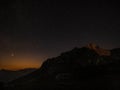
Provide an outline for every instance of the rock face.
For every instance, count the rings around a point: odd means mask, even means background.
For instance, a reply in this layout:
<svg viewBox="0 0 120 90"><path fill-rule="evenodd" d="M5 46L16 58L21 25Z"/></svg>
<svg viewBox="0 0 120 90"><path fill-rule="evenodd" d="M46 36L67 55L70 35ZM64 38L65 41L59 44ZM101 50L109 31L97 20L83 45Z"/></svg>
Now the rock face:
<svg viewBox="0 0 120 90"><path fill-rule="evenodd" d="M101 48L95 44L91 43L90 44L89 43L87 47L90 49L94 50L95 52L101 56L110 56L111 54L112 53L108 50L104 50L106 49Z"/></svg>
<svg viewBox="0 0 120 90"><path fill-rule="evenodd" d="M60 56L49 59L44 62L41 68L30 74L26 76L16 80L10 83L7 88L11 88L17 90L41 90L55 89L56 90L60 89L67 90L65 89L76 90L91 90L89 89L98 90L111 90L111 89L115 90L119 90L120 88L120 60L119 56L120 54L118 49L116 50L109 50L107 51L111 54L102 53L105 51L103 50L101 55L100 53L101 48L100 48L95 45L89 45L88 47L76 48L75 48L70 51L62 53ZM116 57L117 55L117 59Z"/></svg>

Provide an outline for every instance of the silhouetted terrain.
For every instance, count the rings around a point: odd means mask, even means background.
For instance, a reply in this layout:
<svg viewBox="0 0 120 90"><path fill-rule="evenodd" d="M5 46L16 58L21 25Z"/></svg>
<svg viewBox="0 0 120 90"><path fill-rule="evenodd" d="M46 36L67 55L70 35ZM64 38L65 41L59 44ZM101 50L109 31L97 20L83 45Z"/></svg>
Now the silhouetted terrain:
<svg viewBox="0 0 120 90"><path fill-rule="evenodd" d="M106 50L99 47L93 44L88 45L88 46L80 48L75 48L70 51L62 53L60 56L49 59L44 62L40 69L37 70L30 74L15 80L13 82L9 83L6 89L23 90L49 90L47 89L56 90L60 89L67 90L65 89L72 90L120 90L120 49Z"/></svg>
<svg viewBox="0 0 120 90"><path fill-rule="evenodd" d="M37 69L31 69L33 68L29 69L25 69L16 71L6 70L0 70L0 82L2 82L6 83L21 77L32 72L36 70Z"/></svg>

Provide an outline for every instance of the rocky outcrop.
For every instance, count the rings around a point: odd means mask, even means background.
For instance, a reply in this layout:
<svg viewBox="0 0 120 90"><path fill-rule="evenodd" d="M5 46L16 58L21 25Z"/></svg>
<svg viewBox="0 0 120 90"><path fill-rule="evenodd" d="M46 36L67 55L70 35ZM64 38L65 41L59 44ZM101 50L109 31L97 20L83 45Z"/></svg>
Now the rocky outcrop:
<svg viewBox="0 0 120 90"><path fill-rule="evenodd" d="M86 47L93 50L98 54L101 56L110 56L111 54L110 50L108 50L101 48L97 45L93 43L91 43L86 46Z"/></svg>
<svg viewBox="0 0 120 90"><path fill-rule="evenodd" d="M57 90L60 89L64 90L68 89L73 90L91 90L89 89L98 90L110 90L111 88L116 90L117 89L119 90L120 82L120 59L117 58L116 60L115 55L119 56L119 50L110 51L108 50L111 54L109 55L103 52L107 50L102 49L95 45L88 45L87 47L77 48L75 48L67 52L61 53L61 55L60 56L48 59L42 64L41 68L30 74L26 76L11 82L12 86L15 86L12 88L17 88L17 90L29 90L27 89L34 90L40 90L38 89L44 90L53 89ZM114 53L114 57L113 55Z"/></svg>

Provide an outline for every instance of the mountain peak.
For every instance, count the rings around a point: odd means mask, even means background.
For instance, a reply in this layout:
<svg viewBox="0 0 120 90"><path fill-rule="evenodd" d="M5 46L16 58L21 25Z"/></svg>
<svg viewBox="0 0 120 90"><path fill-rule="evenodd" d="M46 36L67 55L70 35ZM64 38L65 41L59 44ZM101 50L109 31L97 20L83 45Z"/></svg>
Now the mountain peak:
<svg viewBox="0 0 120 90"><path fill-rule="evenodd" d="M90 49L95 51L95 52L101 56L110 56L111 54L112 53L108 50L101 48L97 45L95 43L91 43L86 46L86 47Z"/></svg>
<svg viewBox="0 0 120 90"><path fill-rule="evenodd" d="M90 87L89 89L105 90L108 88L110 89L113 88L111 84L113 81L117 80L116 77L119 79L119 72L118 72L120 68L120 49L109 50L103 49L98 46L95 44L90 44L86 46L81 48L79 48L75 47L75 48L69 51L63 53L62 52L60 56L51 58L46 60L42 65L41 68L23 77L21 77L9 83L11 84L6 88L10 88L14 89L16 88L19 90L24 90L29 89L33 90L40 89L46 90L51 89L60 89L64 90L68 89L73 88L72 90L80 89L84 90L82 89L87 90L83 87ZM115 82L119 83L119 80ZM117 83L118 86L116 87L119 87L120 85L118 84ZM10 87L13 86L15 87Z"/></svg>

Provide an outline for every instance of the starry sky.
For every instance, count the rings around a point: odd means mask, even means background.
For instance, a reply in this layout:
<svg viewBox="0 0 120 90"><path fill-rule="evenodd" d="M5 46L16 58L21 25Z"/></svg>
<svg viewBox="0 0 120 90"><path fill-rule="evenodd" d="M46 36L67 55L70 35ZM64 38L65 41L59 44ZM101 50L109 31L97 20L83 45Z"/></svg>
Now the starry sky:
<svg viewBox="0 0 120 90"><path fill-rule="evenodd" d="M0 1L0 68L9 69L14 69L29 68L36 67L34 68L40 67L41 63L45 60L50 57L56 56L65 51L70 50L75 47L81 47L87 45L87 44L92 42L97 44L104 48L110 49L113 48L120 47L120 16L119 3L114 0L115 1L110 1L108 2L104 0L86 0L77 2L76 0L71 1L59 0L7 0L9 1L5 0L4 1Z"/></svg>

